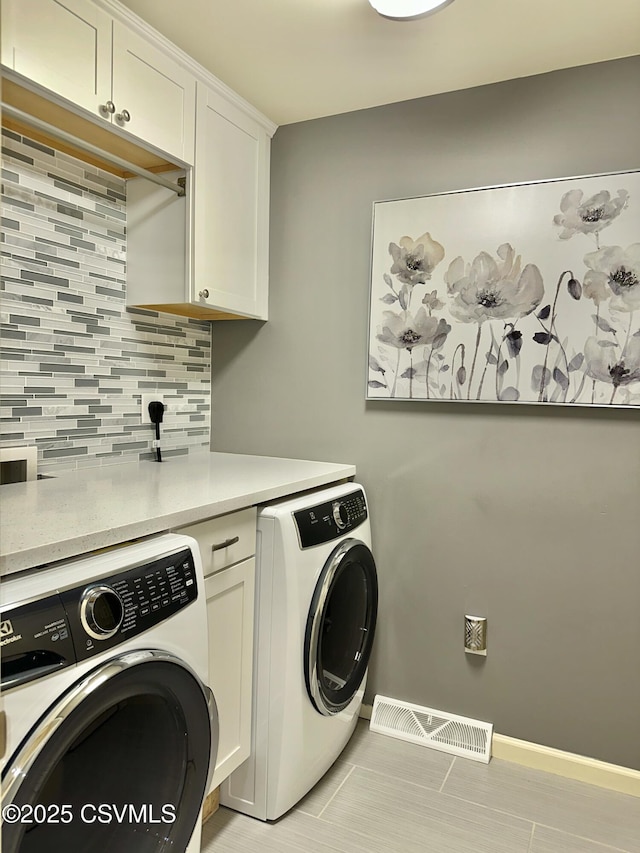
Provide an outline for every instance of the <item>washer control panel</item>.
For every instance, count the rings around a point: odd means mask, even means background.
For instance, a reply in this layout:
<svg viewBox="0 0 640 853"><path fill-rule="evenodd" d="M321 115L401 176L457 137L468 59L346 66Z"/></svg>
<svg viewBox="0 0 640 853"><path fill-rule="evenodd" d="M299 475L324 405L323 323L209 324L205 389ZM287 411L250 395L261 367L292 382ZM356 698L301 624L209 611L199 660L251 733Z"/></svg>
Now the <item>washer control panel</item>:
<svg viewBox="0 0 640 853"><path fill-rule="evenodd" d="M76 661L67 615L57 594L42 599L26 603L4 611L0 623L1 664L0 668L2 689L6 690L45 676L72 664Z"/></svg>
<svg viewBox="0 0 640 853"><path fill-rule="evenodd" d="M334 500L325 502L293 513L294 520L297 528L300 546L303 549L325 543L337 538L353 530L365 521L368 515L365 497L360 488L351 493Z"/></svg>
<svg viewBox="0 0 640 853"><path fill-rule="evenodd" d="M77 657L80 661L131 638L163 621L196 599L198 592L192 551L187 548L126 570L108 578L102 578L94 583L62 592L60 596L68 616Z"/></svg>

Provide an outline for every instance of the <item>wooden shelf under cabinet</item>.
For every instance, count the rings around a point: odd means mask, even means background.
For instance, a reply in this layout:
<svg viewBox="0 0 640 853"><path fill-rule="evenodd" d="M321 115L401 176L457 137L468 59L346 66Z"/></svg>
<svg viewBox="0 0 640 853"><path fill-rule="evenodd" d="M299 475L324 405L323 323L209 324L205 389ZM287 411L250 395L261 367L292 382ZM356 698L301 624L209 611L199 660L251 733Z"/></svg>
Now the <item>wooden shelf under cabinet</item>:
<svg viewBox="0 0 640 853"><path fill-rule="evenodd" d="M111 127L104 127L69 110L57 103L5 77L2 80L2 100L9 105L87 142L151 172L160 173L177 170L177 165L115 133ZM28 123L2 115L2 126L35 140L122 178L132 178L133 174L110 162L58 139L54 136L31 127Z"/></svg>

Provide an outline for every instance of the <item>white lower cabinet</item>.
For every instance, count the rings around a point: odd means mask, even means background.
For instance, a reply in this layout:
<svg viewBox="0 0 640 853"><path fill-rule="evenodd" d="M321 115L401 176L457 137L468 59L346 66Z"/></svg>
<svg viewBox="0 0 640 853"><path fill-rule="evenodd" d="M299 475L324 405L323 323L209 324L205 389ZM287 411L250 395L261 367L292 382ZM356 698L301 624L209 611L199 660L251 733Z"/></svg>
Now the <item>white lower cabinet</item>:
<svg viewBox="0 0 640 853"><path fill-rule="evenodd" d="M255 559L251 558L221 571L205 579L209 637L210 685L217 703L220 726L218 750L215 770L211 781L210 790L215 788L249 757L251 744L251 712Z"/></svg>
<svg viewBox="0 0 640 853"><path fill-rule="evenodd" d="M251 749L251 722L252 704L256 518L256 508L249 508L180 528L179 532L196 539L201 554L205 579L208 625L209 685L216 699L219 721L219 740L216 764L209 791L213 790L249 757Z"/></svg>

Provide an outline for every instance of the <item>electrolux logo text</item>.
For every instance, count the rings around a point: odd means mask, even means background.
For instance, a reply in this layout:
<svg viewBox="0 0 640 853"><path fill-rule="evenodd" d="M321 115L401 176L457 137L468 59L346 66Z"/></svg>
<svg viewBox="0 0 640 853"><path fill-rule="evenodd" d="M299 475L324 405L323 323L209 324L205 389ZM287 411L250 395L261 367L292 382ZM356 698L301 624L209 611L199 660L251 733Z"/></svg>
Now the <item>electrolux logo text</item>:
<svg viewBox="0 0 640 853"><path fill-rule="evenodd" d="M21 634L14 635L14 631L13 626L10 620L7 620L0 622L0 647L18 641L23 638Z"/></svg>

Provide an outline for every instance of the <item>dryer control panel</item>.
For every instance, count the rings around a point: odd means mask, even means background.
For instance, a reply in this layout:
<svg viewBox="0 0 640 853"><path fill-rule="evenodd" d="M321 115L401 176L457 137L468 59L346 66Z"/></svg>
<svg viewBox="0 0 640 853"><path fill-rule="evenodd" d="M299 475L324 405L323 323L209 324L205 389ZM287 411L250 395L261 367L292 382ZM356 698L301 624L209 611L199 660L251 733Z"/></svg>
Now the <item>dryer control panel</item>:
<svg viewBox="0 0 640 853"><path fill-rule="evenodd" d="M62 592L60 596L66 610L78 661L84 660L113 646L118 645L163 621L194 600L198 594L193 555L190 549L186 548L87 585Z"/></svg>
<svg viewBox="0 0 640 853"><path fill-rule="evenodd" d="M325 543L338 538L352 531L366 520L368 515L365 497L362 490L358 489L337 499L326 502L294 512L293 514L297 529L301 549L303 549Z"/></svg>

